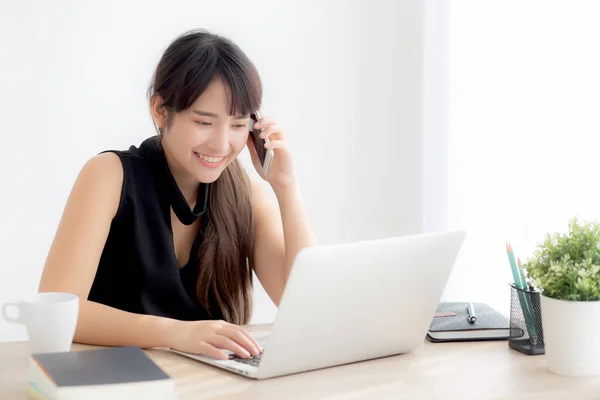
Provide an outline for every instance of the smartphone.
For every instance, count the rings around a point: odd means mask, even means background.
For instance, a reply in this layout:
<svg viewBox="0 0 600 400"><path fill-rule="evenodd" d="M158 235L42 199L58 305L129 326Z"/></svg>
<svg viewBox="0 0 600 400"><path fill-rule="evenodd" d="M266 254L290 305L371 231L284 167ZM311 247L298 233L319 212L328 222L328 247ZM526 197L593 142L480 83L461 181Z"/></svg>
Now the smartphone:
<svg viewBox="0 0 600 400"><path fill-rule="evenodd" d="M261 117L258 111L250 115L250 121L249 125L250 135L258 156L260 162L262 167L263 177L267 176L271 163L274 157L274 152L271 148L270 150L265 149L264 144L269 142L268 138L263 139L259 137L259 136L262 131L261 129L254 129L253 126Z"/></svg>

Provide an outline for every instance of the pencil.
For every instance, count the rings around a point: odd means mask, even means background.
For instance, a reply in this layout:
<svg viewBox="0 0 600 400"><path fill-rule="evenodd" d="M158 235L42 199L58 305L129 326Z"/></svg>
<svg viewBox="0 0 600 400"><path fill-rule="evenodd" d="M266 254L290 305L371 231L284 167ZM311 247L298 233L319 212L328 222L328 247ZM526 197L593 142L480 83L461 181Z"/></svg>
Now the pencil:
<svg viewBox="0 0 600 400"><path fill-rule="evenodd" d="M517 270L519 274L519 277L521 281L521 288L527 290L527 283L522 269L520 263L519 264L517 267ZM512 257L513 263L514 261L514 252L510 243L508 244L510 253Z"/></svg>
<svg viewBox="0 0 600 400"><path fill-rule="evenodd" d="M524 274L524 271L520 258L517 258L517 264L521 275L522 283L524 284L524 288L528 290L532 290L531 286L528 283L526 278Z"/></svg>
<svg viewBox="0 0 600 400"><path fill-rule="evenodd" d="M512 247L510 243L506 243L506 247L509 260L515 284L518 288L523 289L525 288L524 283L521 279L521 273L518 268L516 264L513 252Z"/></svg>

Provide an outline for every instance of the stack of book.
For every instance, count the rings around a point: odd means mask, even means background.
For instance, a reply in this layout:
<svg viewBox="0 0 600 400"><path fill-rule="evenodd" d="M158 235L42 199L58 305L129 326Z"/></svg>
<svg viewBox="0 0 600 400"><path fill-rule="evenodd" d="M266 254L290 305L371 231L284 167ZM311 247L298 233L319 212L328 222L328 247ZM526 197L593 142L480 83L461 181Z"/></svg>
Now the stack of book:
<svg viewBox="0 0 600 400"><path fill-rule="evenodd" d="M28 398L36 400L85 400L155 399L168 400L177 398L175 390L174 381L166 374L138 347L117 347L92 350L87 350L55 353L33 354L30 359L30 382L28 392Z"/></svg>

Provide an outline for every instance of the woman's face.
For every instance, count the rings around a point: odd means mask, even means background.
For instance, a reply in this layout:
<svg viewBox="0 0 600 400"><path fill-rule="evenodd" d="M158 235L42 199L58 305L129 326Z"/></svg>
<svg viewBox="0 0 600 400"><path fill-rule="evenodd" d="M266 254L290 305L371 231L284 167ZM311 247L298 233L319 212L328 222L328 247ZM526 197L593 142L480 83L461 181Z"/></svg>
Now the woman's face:
<svg viewBox="0 0 600 400"><path fill-rule="evenodd" d="M160 127L165 127L162 142L168 160L172 167L177 170L172 172L179 175L184 174L198 182L209 183L215 181L226 167L233 161L244 148L247 142L249 133L249 115L230 116L228 112L229 96L221 79L216 78L209 85L200 97L186 110L172 115L170 123L166 127L166 120L157 121Z"/></svg>

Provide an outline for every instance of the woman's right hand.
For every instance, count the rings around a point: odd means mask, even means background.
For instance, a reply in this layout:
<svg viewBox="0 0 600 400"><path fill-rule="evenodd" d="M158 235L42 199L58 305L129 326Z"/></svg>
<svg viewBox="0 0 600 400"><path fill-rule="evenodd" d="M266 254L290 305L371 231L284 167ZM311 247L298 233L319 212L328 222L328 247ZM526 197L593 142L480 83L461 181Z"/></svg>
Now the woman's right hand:
<svg viewBox="0 0 600 400"><path fill-rule="evenodd" d="M218 359L224 360L228 359L228 355L220 349L228 350L243 358L248 358L260 354L263 350L250 333L240 326L219 320L217 321L210 320L208 321L180 321L172 327L170 334L169 347L175 350L208 356Z"/></svg>

